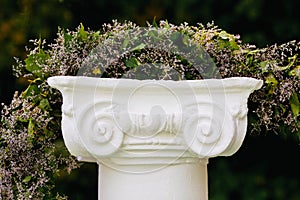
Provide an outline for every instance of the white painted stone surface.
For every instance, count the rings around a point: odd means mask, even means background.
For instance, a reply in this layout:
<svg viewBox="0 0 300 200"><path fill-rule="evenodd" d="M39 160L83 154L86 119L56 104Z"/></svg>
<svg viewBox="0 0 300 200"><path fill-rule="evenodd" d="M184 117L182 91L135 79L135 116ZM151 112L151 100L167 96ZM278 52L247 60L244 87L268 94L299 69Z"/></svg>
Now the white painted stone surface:
<svg viewBox="0 0 300 200"><path fill-rule="evenodd" d="M120 171L120 167L116 170L110 167L104 165L100 165L99 170L99 199L104 200L132 199L137 200L184 200L203 199L207 199L207 167L206 163L197 162L197 163L169 165L154 171L145 172L141 174L133 173L127 173L123 171ZM134 171L136 167L134 167L129 170Z"/></svg>
<svg viewBox="0 0 300 200"><path fill-rule="evenodd" d="M128 199L133 200L150 200L154 199L171 200L190 200L207 199L207 176L206 167L208 158L219 156L230 156L239 149L245 137L247 125L247 100L250 93L262 86L262 81L250 78L237 78L182 81L114 79L83 77L61 77L48 78L49 85L60 90L63 96L62 117L62 130L65 143L71 154L77 157L80 161L95 162L99 163L99 199L106 200Z"/></svg>

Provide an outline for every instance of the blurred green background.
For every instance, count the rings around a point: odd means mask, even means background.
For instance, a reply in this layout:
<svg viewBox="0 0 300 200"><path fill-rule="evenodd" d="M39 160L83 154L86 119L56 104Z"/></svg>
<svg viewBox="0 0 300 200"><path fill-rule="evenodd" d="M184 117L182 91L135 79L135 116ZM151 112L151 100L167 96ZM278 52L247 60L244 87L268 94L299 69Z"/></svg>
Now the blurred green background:
<svg viewBox="0 0 300 200"><path fill-rule="evenodd" d="M155 16L157 20L164 19L177 24L184 22L194 25L199 22L205 24L212 21L221 28L232 34L240 34L243 41L262 47L276 43L280 44L292 40L300 40L300 1L296 0L188 0L150 0L146 1L136 0L92 0L88 1L76 0L0 0L0 101L9 104L15 90L22 90L26 84L22 79L15 79L12 74L12 66L15 62L14 57L24 59L26 55L25 46L30 45L29 39L44 38L50 43L55 38L58 26L63 28L74 29L82 22L85 26L97 31L103 23L109 22L113 19L132 21L144 26L146 21L151 22ZM211 200L243 199L263 200L300 199L300 147L298 141L278 135L262 133L258 136L248 135L240 151L230 158L214 158L209 161L209 195ZM56 190L69 195L70 200L97 199L97 166L93 164L83 164L81 168L73 171L70 175L64 174L58 179Z"/></svg>

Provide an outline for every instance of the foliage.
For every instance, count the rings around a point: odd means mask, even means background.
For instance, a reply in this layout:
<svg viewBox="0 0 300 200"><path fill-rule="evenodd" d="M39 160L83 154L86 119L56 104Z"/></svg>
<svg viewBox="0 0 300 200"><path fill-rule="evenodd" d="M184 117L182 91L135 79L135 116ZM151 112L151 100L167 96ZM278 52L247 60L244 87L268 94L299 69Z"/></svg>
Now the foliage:
<svg viewBox="0 0 300 200"><path fill-rule="evenodd" d="M57 150L56 146L56 142L60 134L60 123L61 115L59 111L61 103L61 98L57 91L53 91L39 77L34 80L30 80L30 84L27 89L20 94L16 93L10 105L3 108L2 112L0 132L1 132L0 145L0 196L4 199L65 199L65 197L50 193L54 186L54 178L60 174L63 169L69 171L77 166L72 157ZM26 59L28 67L29 61Z"/></svg>
<svg viewBox="0 0 300 200"><path fill-rule="evenodd" d="M66 199L66 197L51 192L54 186L54 178L65 170L69 172L78 165L75 161L66 151L60 152L56 145L60 137L60 123L61 117L60 108L62 100L60 94L56 91L54 91L46 84L45 79L49 74L43 72L39 66L45 66L45 60L50 57L39 47L37 51L33 50L25 61L25 70L31 71L35 71L36 76L28 77L29 85L26 90L20 94L16 93L10 105L3 108L2 113L0 127L1 136L0 141L0 196L4 199Z"/></svg>
<svg viewBox="0 0 300 200"><path fill-rule="evenodd" d="M87 3L79 0L44 0L37 3L36 0L19 0L15 1L7 0L1 0L0 15L0 55L0 96L1 102L9 103L13 94L16 89L20 91L25 88L26 82L22 79L16 79L12 75L11 66L14 62L13 57L26 58L26 52L23 47L28 44L28 40L34 38L46 38L48 42L52 42L56 35L56 30L57 26L73 29L81 22L95 30L99 29L99 25L114 19L128 19L144 26L146 20L151 20L155 16L159 19L167 19L176 24L186 21L190 24L195 24L200 21L204 23L214 20L217 25L229 32L241 34L243 41L251 42L262 47L276 42L281 43L294 39L300 40L300 34L299 20L300 12L297 11L300 2L296 0L279 0L275 1L267 0L228 0L224 1L214 0L204 0L200 1L190 0L182 0L164 1L152 0L148 1L132 0L113 0L107 1L91 0Z"/></svg>
<svg viewBox="0 0 300 200"><path fill-rule="evenodd" d="M210 24L206 27L200 24L196 27L185 24L177 26L162 21L158 27L168 31L163 31L163 36L151 29L147 33L147 38L150 42L156 39L164 42L159 43L159 48L154 48L150 46L144 40L137 43L132 39L143 33L134 25L130 23L123 25L116 22L105 31L104 35L109 33L108 37L113 37L116 35L119 39L119 43L114 40L114 44L125 49L123 54L118 58L114 58L110 52L114 52L119 49L109 49L105 50L101 49L87 60L88 64L92 60L97 60L94 66L87 69L92 69L82 74L93 76L98 76L114 78L137 78L128 72L132 71L132 68L135 73L139 66L143 65L143 69L144 77L162 79L174 79L174 75L171 70L166 70L165 66L170 69L174 69L177 73L181 74L179 79L191 79L212 78L217 76L215 73L210 76L206 76L207 70L202 67L196 72L192 70L196 68L190 61L186 62L187 55L180 57L176 54L172 54L165 50L170 43L175 43L179 40L182 45L186 42L183 36L187 36L202 46L215 62L221 77L228 77L241 76L252 77L264 80L264 88L256 92L250 97L249 101L251 112L249 130L253 133L259 133L269 131L277 132L283 134L289 132L297 134L296 136L300 137L300 124L299 120L300 106L300 86L299 82L300 76L300 61L298 54L300 51L300 42L293 41L280 45L273 45L266 48L260 49L248 44L244 44L240 41L238 36L232 35ZM148 66L144 63L161 63L159 71L160 77L152 77L153 65ZM131 36L130 41L124 30L133 29L137 32L130 32ZM101 58L101 61L108 64L102 67L97 59ZM181 38L174 33L182 33ZM130 42L132 47L128 47Z"/></svg>
<svg viewBox="0 0 300 200"><path fill-rule="evenodd" d="M232 68L231 66L225 76L248 76L264 80L264 85L262 89L254 93L249 100L250 111L251 110L255 111L250 117L251 131L258 133L270 131L281 134L295 133L296 137L300 138L300 131L299 110L300 106L299 102L300 96L300 59L298 56L300 52L300 42L292 41L281 45L274 45L261 49L244 49L242 55L245 55L237 62L241 64L240 68Z"/></svg>
<svg viewBox="0 0 300 200"><path fill-rule="evenodd" d="M106 61L111 64L105 68L95 65L90 71L81 70L92 51L101 44L105 43L107 39L112 38L132 29L139 30L138 26L131 22L120 23L114 20L112 24L104 24L101 30L97 31L86 30L82 24L74 31L59 29L57 37L53 43L46 46L46 42L42 40L33 40L33 48L29 49L27 58L23 61L17 60L17 64L14 69L17 76L26 78L29 82L27 89L19 95L16 94L11 104L3 108L1 122L0 155L0 166L1 194L3 198L11 199L15 198L24 199L31 197L37 199L66 198L50 192L53 187L53 181L60 171L66 169L70 170L76 166L74 159L56 151L55 143L61 138L60 121L60 108L62 100L58 91L50 88L46 83L46 79L51 76L76 75L80 73L91 76L99 76L119 78L125 75L131 76L128 72L133 69L138 69L140 65L150 62L157 63L162 63L161 67L165 65L172 67L181 74L179 79L201 79L201 72L192 71L192 63L186 62L185 58L178 55L163 52L156 48L149 49L143 43L137 44L133 50L127 51L117 59L109 57L109 53L100 51L101 58L114 59ZM171 34L179 32L184 36L175 38L184 44L185 36L203 47L213 60L221 77L245 76L263 79L265 84L262 89L254 93L249 100L250 129L259 134L262 130L275 131L283 135L285 132L298 134L300 138L299 109L299 71L300 65L298 55L300 44L294 41L281 45L274 45L263 49L259 49L252 45L242 43L238 37L218 28L212 24L205 25L190 26L186 23L176 26L162 20L159 24L147 25L154 30L158 27ZM172 74L168 71L161 77L155 77L160 79ZM153 32L147 38L155 37L157 33ZM150 71L144 73L149 76ZM163 67L160 72L165 72Z"/></svg>

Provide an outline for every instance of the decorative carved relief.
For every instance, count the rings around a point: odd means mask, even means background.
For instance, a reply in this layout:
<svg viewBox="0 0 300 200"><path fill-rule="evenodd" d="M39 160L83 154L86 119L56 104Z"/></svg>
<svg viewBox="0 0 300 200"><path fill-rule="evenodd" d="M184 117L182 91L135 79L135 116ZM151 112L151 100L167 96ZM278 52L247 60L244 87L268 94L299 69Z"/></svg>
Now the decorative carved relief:
<svg viewBox="0 0 300 200"><path fill-rule="evenodd" d="M248 112L247 103L243 103L243 104L240 102L237 103L230 106L230 111L233 116L239 119L242 119L246 117Z"/></svg>
<svg viewBox="0 0 300 200"><path fill-rule="evenodd" d="M116 123L113 117L112 111L112 107L109 103L105 102L97 102L97 103L89 105L80 109L80 114L76 115L75 113L76 118L78 131L80 134L80 139L85 147L91 154L96 156L103 157L108 156L117 151L120 147L122 143L124 135Z"/></svg>
<svg viewBox="0 0 300 200"><path fill-rule="evenodd" d="M62 129L66 145L72 154L80 157L86 161L108 160L121 165L137 165L141 164L156 165L175 163L197 162L199 157L205 160L210 157L230 155L237 151L242 143L246 133L247 119L247 98L252 91L261 87L262 82L251 78L237 78L218 80L206 80L186 82L182 85L178 82L167 81L152 82L146 81L146 87L143 81L131 80L124 80L102 79L83 77L50 77L49 84L61 90L63 94L64 102L62 109L63 113ZM132 111L127 108L126 101L129 96L135 99L133 106L137 105ZM178 100L168 103L171 95L178 95ZM156 99L155 104L148 99L152 96ZM133 88L144 88L137 92ZM128 90L136 92L129 95ZM115 91L119 92L116 99ZM173 112L173 106L178 108ZM124 94L125 101L121 100Z"/></svg>
<svg viewBox="0 0 300 200"><path fill-rule="evenodd" d="M121 129L122 131L128 135L135 137L145 137L154 136L162 132L173 133L173 134L177 132L178 128L177 124L181 117L180 115L173 113L175 114L154 114L134 113L120 112L116 111L118 112L114 112L114 118Z"/></svg>
<svg viewBox="0 0 300 200"><path fill-rule="evenodd" d="M216 156L224 151L230 143L233 137L234 133L234 126L235 120L226 110L225 104L221 106L216 104L208 102L200 102L196 105L194 105L194 110L193 114L188 115L185 117L183 129L183 136L185 140L186 145L195 153L200 157L211 157Z"/></svg>

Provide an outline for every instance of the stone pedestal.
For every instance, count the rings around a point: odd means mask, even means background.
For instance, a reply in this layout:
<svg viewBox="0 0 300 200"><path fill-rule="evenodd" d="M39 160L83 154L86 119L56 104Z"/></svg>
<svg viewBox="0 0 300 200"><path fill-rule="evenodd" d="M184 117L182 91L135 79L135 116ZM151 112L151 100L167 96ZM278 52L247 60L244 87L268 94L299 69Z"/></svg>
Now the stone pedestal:
<svg viewBox="0 0 300 200"><path fill-rule="evenodd" d="M52 77L48 79L49 85L60 90L63 96L62 117L62 128L65 144L72 155L76 156L80 161L95 162L99 163L99 200L106 200L153 200L200 200L208 200L207 181L207 164L208 158L219 156L230 156L238 150L245 137L247 125L247 100L250 93L261 87L262 81L249 78L241 78L215 79L188 81L168 81L117 79L111 79L80 77Z"/></svg>

